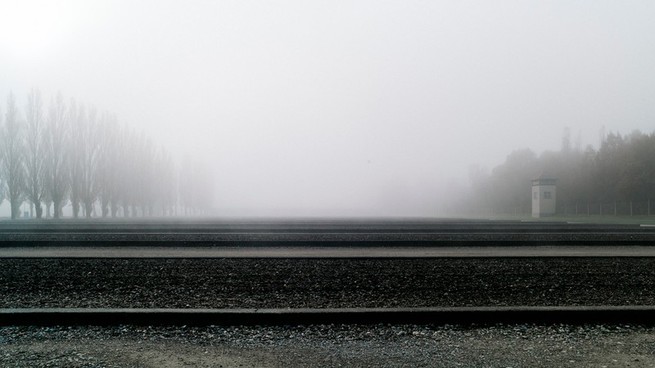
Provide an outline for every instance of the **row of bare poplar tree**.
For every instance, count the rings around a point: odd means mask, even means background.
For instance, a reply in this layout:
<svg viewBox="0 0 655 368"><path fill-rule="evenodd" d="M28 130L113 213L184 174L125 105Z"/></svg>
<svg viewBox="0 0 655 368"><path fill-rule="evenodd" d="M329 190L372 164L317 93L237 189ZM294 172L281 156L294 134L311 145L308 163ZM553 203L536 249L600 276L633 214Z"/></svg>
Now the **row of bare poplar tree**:
<svg viewBox="0 0 655 368"><path fill-rule="evenodd" d="M11 209L11 219L20 217L22 205L28 203L36 218L50 217L63 218L63 207L70 205L72 217L164 216L206 213L211 208L213 184L211 174L198 164L188 160L177 166L172 157L165 149L158 147L144 135L118 123L115 115L78 104L72 99L67 103L59 92L45 108L40 90L34 89L28 93L23 112L13 94L9 93L4 114L0 114L0 177L2 181L0 201L8 199Z"/></svg>

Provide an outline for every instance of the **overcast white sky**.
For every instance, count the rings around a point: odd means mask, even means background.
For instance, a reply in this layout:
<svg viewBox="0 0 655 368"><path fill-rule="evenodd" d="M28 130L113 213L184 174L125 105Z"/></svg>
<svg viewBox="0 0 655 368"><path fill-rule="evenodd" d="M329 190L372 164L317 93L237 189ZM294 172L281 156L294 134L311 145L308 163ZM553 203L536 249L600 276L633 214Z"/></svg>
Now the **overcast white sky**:
<svg viewBox="0 0 655 368"><path fill-rule="evenodd" d="M23 106L28 89L39 86L47 99L59 90L66 96L116 113L120 121L145 131L180 157L187 155L203 158L215 170L218 214L229 215L353 215L434 215L447 187L467 184L467 167L476 163L490 168L502 162L510 151L527 146L538 152L559 147L563 129L569 127L574 138L581 131L584 144L597 144L599 128L627 133L636 128L651 133L655 128L655 1L311 1L22 1L0 0L0 95L3 112L6 96L11 89Z"/></svg>

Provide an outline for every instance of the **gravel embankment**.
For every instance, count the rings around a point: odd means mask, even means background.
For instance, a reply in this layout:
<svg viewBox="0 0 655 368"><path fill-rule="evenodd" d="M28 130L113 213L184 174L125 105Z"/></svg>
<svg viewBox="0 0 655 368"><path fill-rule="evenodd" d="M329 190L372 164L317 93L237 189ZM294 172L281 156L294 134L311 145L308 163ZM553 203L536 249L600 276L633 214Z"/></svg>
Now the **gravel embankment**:
<svg viewBox="0 0 655 368"><path fill-rule="evenodd" d="M538 305L655 305L655 259L643 258L528 258L482 259L465 259L158 259L0 259L0 308L55 307L176 308L300 308L473 306Z"/></svg>
<svg viewBox="0 0 655 368"><path fill-rule="evenodd" d="M655 329L637 326L573 326L560 325L542 326L526 325L475 327L402 325L398 326L315 325L311 326L249 327L143 327L121 326L106 328L92 327L56 328L10 327L0 328L0 366L23 367L160 367L446 367L655 367Z"/></svg>

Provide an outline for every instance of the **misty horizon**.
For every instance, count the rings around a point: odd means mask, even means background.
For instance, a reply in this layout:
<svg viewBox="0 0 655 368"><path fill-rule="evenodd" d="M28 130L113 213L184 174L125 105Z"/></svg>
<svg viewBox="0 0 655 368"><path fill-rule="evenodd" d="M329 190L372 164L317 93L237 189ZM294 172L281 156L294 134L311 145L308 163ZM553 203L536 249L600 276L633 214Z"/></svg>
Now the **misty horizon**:
<svg viewBox="0 0 655 368"><path fill-rule="evenodd" d="M561 1L533 4L512 1L497 3L354 2L341 5L329 2L139 2L66 2L25 1L0 5L0 111L5 117L7 96L13 92L21 109L31 88L40 88L46 104L60 91L66 97L116 114L118 122L150 137L180 162L187 156L210 168L215 184L214 203L216 216L435 216L443 214L443 203L469 185L469 169L473 164L490 171L517 149L528 148L537 153L559 150L565 128L581 146L599 147L601 130L628 134L634 130L652 133L655 120L655 23L655 3L623 5L609 1L574 3ZM0 216L8 213L6 200L0 207Z"/></svg>

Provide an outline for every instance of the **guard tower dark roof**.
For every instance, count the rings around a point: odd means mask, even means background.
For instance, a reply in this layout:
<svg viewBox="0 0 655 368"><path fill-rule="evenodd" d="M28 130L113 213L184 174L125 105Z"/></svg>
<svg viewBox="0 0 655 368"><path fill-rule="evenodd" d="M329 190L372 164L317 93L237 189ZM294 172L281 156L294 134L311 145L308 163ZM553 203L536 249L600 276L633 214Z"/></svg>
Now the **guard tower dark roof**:
<svg viewBox="0 0 655 368"><path fill-rule="evenodd" d="M558 179L554 177L543 173L536 178L532 180L532 184L533 186L542 185L555 185L557 180Z"/></svg>

